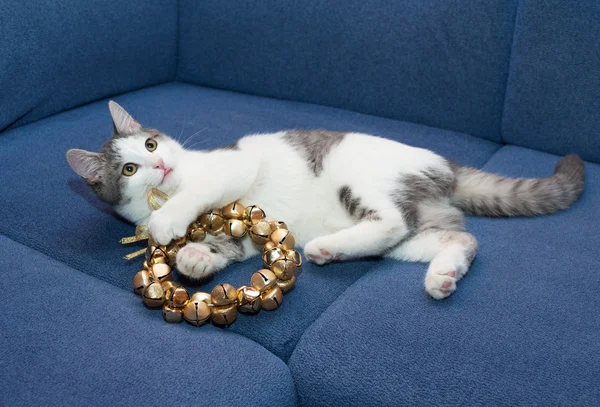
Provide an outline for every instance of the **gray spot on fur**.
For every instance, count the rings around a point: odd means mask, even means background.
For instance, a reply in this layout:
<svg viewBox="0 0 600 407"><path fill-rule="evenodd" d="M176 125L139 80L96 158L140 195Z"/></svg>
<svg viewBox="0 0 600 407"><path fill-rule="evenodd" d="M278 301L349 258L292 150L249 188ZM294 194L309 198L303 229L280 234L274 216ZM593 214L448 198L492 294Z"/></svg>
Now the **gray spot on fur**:
<svg viewBox="0 0 600 407"><path fill-rule="evenodd" d="M358 197L354 197L351 190L349 186L345 185L338 190L338 198L340 202L349 214L351 216L359 220L372 220L370 221L380 220L379 216L377 215L376 211L370 209L360 205L362 200Z"/></svg>
<svg viewBox="0 0 600 407"><path fill-rule="evenodd" d="M241 239L236 239L226 235L219 235L207 243L212 253L218 253L222 255L226 258L233 261L240 261L244 259L245 250Z"/></svg>
<svg viewBox="0 0 600 407"><path fill-rule="evenodd" d="M317 177L323 169L323 160L332 149L341 142L345 135L345 133L320 130L291 130L286 132L283 138L287 143L300 150L305 158L309 167Z"/></svg>
<svg viewBox="0 0 600 407"><path fill-rule="evenodd" d="M452 193L455 180L454 176L447 172L443 172L436 169L430 168L419 174L403 175L398 178L398 188L392 192L392 198L395 205L399 208L403 215L408 228L414 230L418 228L420 223L420 211L419 207L423 202L439 200L444 197L450 197Z"/></svg>

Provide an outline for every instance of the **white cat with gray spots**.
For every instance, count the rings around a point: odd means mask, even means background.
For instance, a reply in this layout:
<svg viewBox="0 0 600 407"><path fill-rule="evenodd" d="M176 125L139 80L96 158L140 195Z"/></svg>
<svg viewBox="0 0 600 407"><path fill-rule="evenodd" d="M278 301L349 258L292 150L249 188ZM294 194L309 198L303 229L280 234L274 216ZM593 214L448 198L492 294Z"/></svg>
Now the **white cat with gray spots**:
<svg viewBox="0 0 600 407"><path fill-rule="evenodd" d="M511 179L454 164L430 151L367 134L296 130L245 136L232 146L210 151L186 151L178 142L157 130L143 127L120 106L111 100L109 108L114 124L113 135L98 154L76 149L68 151L67 158L74 171L86 180L98 197L112 205L120 215L136 224L147 224L153 236L161 245L184 235L188 226L200 213L236 200L261 206L272 220L283 219L293 232L307 259L319 265L371 256L383 256L404 260L430 263L425 279L425 291L434 298L441 299L454 293L457 283L467 272L477 250L477 240L464 229L464 213L486 216L529 216L547 214L566 209L579 198L584 188L584 164L579 157L572 155L560 159L553 176L543 179ZM188 243L177 255L178 272L192 279L205 279L234 262L259 254L258 248L248 239L238 240L220 236L201 243ZM147 193L153 186L172 196L161 208L153 212L147 201Z"/></svg>

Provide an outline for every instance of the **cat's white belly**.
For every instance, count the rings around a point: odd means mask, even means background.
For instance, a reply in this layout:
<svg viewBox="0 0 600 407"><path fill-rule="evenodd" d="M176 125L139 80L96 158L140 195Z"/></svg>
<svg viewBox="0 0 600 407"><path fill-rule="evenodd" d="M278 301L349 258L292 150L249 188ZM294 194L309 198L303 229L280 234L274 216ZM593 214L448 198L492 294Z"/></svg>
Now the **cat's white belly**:
<svg viewBox="0 0 600 407"><path fill-rule="evenodd" d="M286 143L279 139L276 135L271 135L269 142L269 150L265 151L264 136L246 137L240 141L245 151L253 151L261 162L261 168L259 178L246 196L241 199L244 205L257 205L264 209L269 219L285 221L291 229L299 246L303 246L311 240L319 236L332 233L350 226L354 223L352 219L342 207L337 196L339 186L332 184L331 178L325 174L320 177L315 178L314 174L307 168L305 160Z"/></svg>

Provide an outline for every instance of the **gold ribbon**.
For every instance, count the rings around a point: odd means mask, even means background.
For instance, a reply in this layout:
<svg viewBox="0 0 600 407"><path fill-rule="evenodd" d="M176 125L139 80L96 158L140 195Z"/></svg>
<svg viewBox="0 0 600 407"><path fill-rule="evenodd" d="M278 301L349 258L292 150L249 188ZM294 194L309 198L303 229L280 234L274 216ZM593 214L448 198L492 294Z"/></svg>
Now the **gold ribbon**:
<svg viewBox="0 0 600 407"><path fill-rule="evenodd" d="M120 240L121 244L129 244L148 239L149 238L149 234L147 225L138 225L136 228L135 236L125 237ZM156 188L152 188L152 189L148 191L147 198L149 205L155 210L159 209L163 205L160 205L156 198L158 198L166 202L169 198L167 194L161 191ZM129 254L124 257L126 260L130 260L139 256L144 253L147 249L141 249L137 251Z"/></svg>

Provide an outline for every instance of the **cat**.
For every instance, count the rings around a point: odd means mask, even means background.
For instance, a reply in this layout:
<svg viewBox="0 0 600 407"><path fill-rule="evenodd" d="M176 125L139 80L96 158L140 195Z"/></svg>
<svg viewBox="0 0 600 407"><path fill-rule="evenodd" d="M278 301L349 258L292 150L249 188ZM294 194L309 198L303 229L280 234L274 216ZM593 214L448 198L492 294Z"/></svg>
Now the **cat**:
<svg viewBox="0 0 600 407"><path fill-rule="evenodd" d="M339 132L295 130L245 136L231 146L209 151L187 151L176 141L157 130L144 127L115 102L110 101L109 108L114 127L112 136L99 153L75 149L67 151L67 159L73 170L83 178L101 200L113 205L118 214L136 224L147 224L154 239L162 245L184 235L190 223L202 212L236 201L260 205L271 220L285 220L308 260L320 265L372 256L383 256L406 261L430 262L425 278L425 290L434 299L443 299L455 292L457 283L467 272L477 250L477 239L465 230L465 214L498 217L543 215L566 209L578 199L584 190L584 163L577 155L568 155L559 161L552 176L544 179L517 179L503 177L453 163L430 151L372 135ZM233 262L241 261L260 252L250 239L234 239L220 234L201 243L189 243L177 253L178 272L193 280L204 280ZM147 201L147 192L154 186L172 197L159 209L153 212Z"/></svg>

